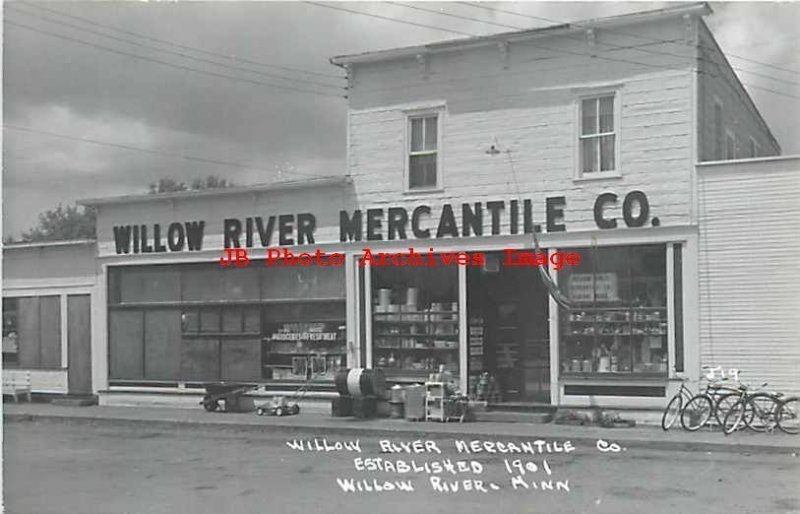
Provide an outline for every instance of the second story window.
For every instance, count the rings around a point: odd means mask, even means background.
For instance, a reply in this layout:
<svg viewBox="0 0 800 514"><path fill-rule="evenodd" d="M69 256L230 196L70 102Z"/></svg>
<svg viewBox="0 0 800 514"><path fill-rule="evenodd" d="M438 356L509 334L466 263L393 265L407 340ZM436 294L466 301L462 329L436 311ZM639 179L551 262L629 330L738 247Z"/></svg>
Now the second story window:
<svg viewBox="0 0 800 514"><path fill-rule="evenodd" d="M616 147L617 143L616 128L618 122L615 118L615 96L611 94L592 98L586 98L581 101L580 114L580 170L583 175L599 172L611 172L616 171Z"/></svg>
<svg viewBox="0 0 800 514"><path fill-rule="evenodd" d="M409 190L420 189L431 189L440 187L438 164L439 152L439 114L424 114L426 115L408 117L408 140L409 144L408 151L408 182L407 186Z"/></svg>

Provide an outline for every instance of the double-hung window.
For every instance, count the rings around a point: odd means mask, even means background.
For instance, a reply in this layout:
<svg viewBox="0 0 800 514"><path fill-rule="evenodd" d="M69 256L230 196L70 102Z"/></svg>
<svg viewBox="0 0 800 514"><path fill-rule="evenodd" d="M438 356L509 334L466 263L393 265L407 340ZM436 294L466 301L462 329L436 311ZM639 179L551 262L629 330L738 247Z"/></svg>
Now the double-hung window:
<svg viewBox="0 0 800 514"><path fill-rule="evenodd" d="M611 172L616 171L617 119L615 121L615 94L610 94L602 96L582 99L580 110L580 168L581 174L587 174L599 172Z"/></svg>
<svg viewBox="0 0 800 514"><path fill-rule="evenodd" d="M408 161L407 186L409 190L422 189L434 189L441 186L439 178L439 155L440 151L439 130L439 114L435 113L411 116L408 119Z"/></svg>

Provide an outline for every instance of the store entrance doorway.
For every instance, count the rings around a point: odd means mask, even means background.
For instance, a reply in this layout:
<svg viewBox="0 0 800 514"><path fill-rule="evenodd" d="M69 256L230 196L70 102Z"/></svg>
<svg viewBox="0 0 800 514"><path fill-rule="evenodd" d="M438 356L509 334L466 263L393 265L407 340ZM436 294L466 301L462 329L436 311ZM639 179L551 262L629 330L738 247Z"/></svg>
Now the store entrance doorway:
<svg viewBox="0 0 800 514"><path fill-rule="evenodd" d="M550 403L549 300L547 290L536 267L517 267L504 265L501 252L486 253L486 266L468 269L467 296L469 319L468 337L470 382L476 385L481 374L488 373L496 386L488 399L490 403Z"/></svg>

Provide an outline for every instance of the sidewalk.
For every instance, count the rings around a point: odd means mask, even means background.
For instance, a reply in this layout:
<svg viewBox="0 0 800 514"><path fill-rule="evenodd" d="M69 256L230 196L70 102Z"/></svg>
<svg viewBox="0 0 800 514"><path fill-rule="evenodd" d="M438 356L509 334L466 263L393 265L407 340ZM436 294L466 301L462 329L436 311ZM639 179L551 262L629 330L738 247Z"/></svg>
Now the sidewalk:
<svg viewBox="0 0 800 514"><path fill-rule="evenodd" d="M364 420L352 418L335 418L330 415L310 412L286 417L258 416L253 413L208 413L200 408L188 409L161 407L113 407L107 406L73 407L34 403L3 404L4 422L46 421L55 422L124 425L141 424L150 427L168 428L172 427L264 432L268 426L273 432L301 433L308 437L322 437L334 435L354 435L405 438L461 438L490 440L541 439L569 440L586 445L595 445L599 438L622 446L663 450L729 452L738 453L800 453L800 436L788 435L781 432L769 433L744 432L725 436L720 432L702 431L691 433L675 428L667 432L655 427L643 427L610 429L592 426L575 426L547 424L480 422L456 423L416 422L383 418Z"/></svg>

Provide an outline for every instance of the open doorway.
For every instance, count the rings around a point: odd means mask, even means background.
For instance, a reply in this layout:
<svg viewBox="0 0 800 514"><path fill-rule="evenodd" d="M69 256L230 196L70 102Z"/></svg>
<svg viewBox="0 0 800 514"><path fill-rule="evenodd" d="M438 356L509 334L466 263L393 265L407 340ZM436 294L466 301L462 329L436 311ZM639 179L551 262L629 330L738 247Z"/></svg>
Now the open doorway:
<svg viewBox="0 0 800 514"><path fill-rule="evenodd" d="M512 403L550 403L550 370L548 294L536 267L504 266L502 252L491 252L486 254L486 266L468 269L467 294L469 321L469 371L471 382L475 383L482 372L488 372L496 381L498 394L489 402Z"/></svg>

